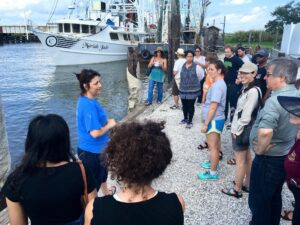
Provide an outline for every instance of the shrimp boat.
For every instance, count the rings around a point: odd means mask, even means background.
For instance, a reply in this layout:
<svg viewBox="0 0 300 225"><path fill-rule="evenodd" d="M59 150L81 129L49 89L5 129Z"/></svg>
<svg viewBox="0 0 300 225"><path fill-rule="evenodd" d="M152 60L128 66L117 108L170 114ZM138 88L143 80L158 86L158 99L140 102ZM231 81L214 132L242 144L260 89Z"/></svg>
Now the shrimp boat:
<svg viewBox="0 0 300 225"><path fill-rule="evenodd" d="M146 34L144 31L143 4L143 0L125 0L111 1L109 2L95 1L88 1L84 18L77 17L73 18L72 13L76 6L76 0L69 8L70 12L68 18L59 20L55 23L47 24L48 29L44 31L33 28L30 30L36 35L52 57L56 65L72 65L85 64L104 63L108 62L126 60L127 56L128 47L136 47Z"/></svg>

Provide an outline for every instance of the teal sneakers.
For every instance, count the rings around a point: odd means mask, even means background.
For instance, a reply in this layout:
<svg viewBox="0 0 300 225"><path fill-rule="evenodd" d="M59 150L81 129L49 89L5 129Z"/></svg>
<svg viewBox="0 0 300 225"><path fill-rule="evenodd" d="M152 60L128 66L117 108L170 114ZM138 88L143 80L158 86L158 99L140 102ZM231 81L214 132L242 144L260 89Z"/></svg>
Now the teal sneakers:
<svg viewBox="0 0 300 225"><path fill-rule="evenodd" d="M211 167L211 162L209 161L205 161L201 163L200 166L205 169L210 169ZM218 164L217 169L218 170L220 170L220 166Z"/></svg>
<svg viewBox="0 0 300 225"><path fill-rule="evenodd" d="M210 171L206 171L205 173L200 173L198 174L198 178L201 180L217 180L219 179L219 175L218 174L212 175L211 176Z"/></svg>

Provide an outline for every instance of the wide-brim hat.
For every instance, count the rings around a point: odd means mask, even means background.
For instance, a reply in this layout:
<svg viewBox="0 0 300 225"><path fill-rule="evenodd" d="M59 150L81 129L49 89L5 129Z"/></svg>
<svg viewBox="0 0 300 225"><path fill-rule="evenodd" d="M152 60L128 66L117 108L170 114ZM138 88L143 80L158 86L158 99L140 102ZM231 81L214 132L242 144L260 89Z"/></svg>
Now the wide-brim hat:
<svg viewBox="0 0 300 225"><path fill-rule="evenodd" d="M162 48L161 47L157 47L156 51L154 51L155 56L159 50L163 56L164 52Z"/></svg>
<svg viewBox="0 0 300 225"><path fill-rule="evenodd" d="M239 70L239 72L249 73L256 72L257 72L258 68L257 65L254 64L250 62L245 62Z"/></svg>
<svg viewBox="0 0 300 225"><path fill-rule="evenodd" d="M292 114L297 117L300 117L300 97L282 96L278 96L277 98L281 106L287 111L291 114Z"/></svg>

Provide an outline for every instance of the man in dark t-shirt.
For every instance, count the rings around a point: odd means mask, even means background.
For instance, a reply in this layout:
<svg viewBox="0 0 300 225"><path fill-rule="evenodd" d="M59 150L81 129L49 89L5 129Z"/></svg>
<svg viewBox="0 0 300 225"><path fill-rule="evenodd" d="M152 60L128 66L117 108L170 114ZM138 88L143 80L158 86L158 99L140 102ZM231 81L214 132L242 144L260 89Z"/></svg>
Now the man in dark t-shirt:
<svg viewBox="0 0 300 225"><path fill-rule="evenodd" d="M256 80L258 81L262 94L263 98L264 97L267 91L267 89L266 80L264 79L267 72L265 67L267 63L269 53L265 50L260 50L254 55L256 55L256 59L258 67L257 75L256 76Z"/></svg>
<svg viewBox="0 0 300 225"><path fill-rule="evenodd" d="M241 88L242 85L237 85L236 86L235 81L237 78L239 68L243 65L243 61L237 56L234 53L233 48L229 46L225 46L225 53L224 64L227 70L227 71L224 77L225 82L227 86L227 92L225 110L225 122L226 120L228 115L229 107L230 104L230 121L231 123L234 113L237 103L238 98Z"/></svg>

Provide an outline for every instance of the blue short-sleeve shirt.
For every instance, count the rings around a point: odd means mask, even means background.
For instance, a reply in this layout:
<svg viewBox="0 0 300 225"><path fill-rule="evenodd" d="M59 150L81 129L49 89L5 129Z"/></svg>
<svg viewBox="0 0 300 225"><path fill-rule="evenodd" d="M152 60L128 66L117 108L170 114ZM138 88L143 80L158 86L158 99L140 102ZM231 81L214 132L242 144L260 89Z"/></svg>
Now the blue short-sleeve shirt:
<svg viewBox="0 0 300 225"><path fill-rule="evenodd" d="M109 140L107 133L97 138L91 137L90 131L99 129L103 127L107 124L107 116L105 111L102 107L97 100L88 98L84 96L80 96L78 100L77 107L77 118L78 140L78 147L83 150L94 153L101 153L104 148L106 147Z"/></svg>

